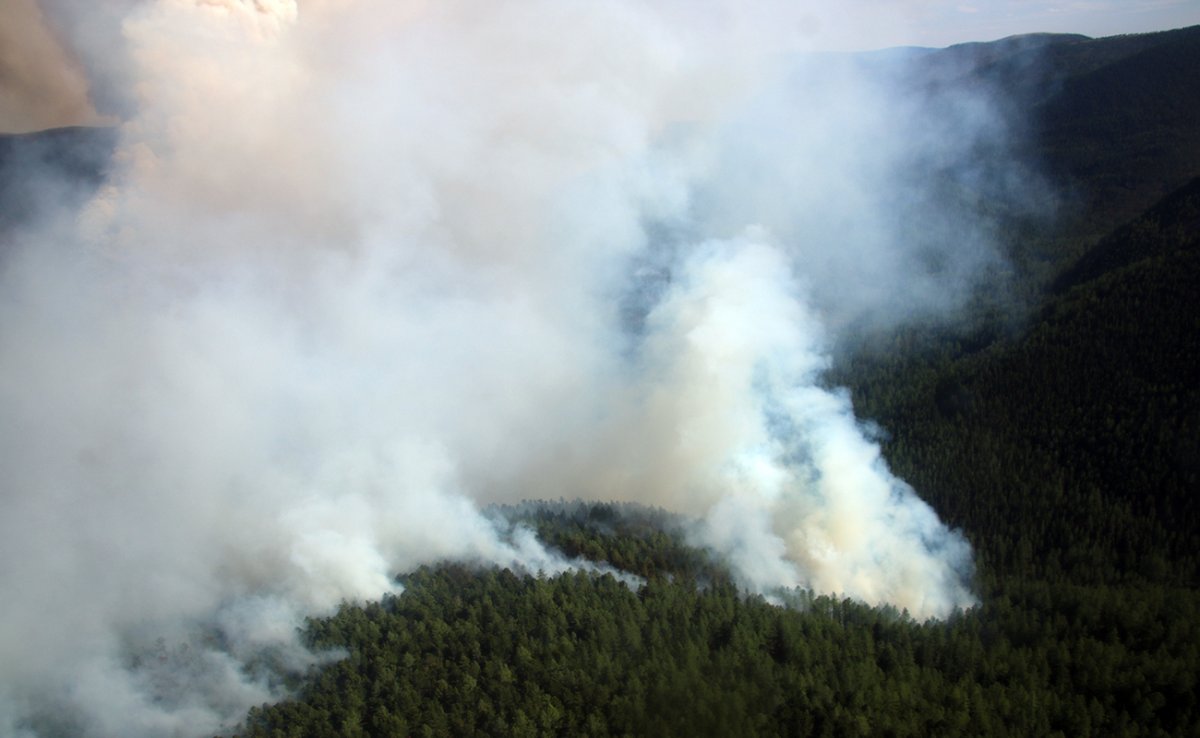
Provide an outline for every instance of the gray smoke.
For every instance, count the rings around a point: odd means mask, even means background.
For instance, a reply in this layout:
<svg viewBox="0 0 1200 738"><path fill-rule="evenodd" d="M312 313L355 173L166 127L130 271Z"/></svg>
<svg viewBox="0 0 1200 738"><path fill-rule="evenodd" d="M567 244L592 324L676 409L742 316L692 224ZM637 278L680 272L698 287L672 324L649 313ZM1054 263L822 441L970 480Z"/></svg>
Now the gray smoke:
<svg viewBox="0 0 1200 738"><path fill-rule="evenodd" d="M131 7L112 56L129 62L94 78L123 79L129 103L111 179L82 212L46 219L9 240L0 268L0 462L7 471L0 531L0 581L7 603L0 632L0 734L201 735L235 724L247 707L280 695L279 675L337 655L309 654L294 641L302 617L394 590L394 574L447 557L551 573L587 564L561 560L525 531L480 513L481 504L541 497L644 501L695 517L694 539L726 555L746 588L763 593L797 585L905 608L922 619L969 606L970 547L888 469L842 393L821 387L830 345L854 327L952 315L998 258L968 191L994 196L1012 191L1002 111L985 94L947 87L923 98L892 65L800 54L814 17L778 6L757 14L728 3L467 2L163 0Z"/></svg>

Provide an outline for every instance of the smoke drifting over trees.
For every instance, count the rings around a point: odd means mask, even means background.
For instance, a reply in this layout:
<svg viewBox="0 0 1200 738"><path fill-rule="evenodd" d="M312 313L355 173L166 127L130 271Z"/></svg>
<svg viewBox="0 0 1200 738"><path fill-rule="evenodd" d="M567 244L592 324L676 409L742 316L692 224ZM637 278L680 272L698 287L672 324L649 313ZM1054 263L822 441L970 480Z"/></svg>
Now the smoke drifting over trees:
<svg viewBox="0 0 1200 738"><path fill-rule="evenodd" d="M124 117L110 179L81 212L57 212L10 235L0 265L0 462L8 472L0 530L0 583L8 601L0 634L0 735L23 735L67 726L89 735L204 734L278 693L274 674L319 660L293 642L302 615L394 590L394 574L446 557L549 572L577 565L548 551L527 531L481 514L481 503L565 497L652 503L695 518L694 538L726 556L748 591L804 586L937 617L969 604L970 549L883 462L844 394L820 385L830 346L856 328L952 315L997 258L976 200L1011 198L1019 188L999 101L948 84L914 99L904 63L799 55L781 7L758 15L721 3L461 3L163 0L130 7L106 68L89 71ZM84 10L55 3L59 27L81 29ZM94 37L78 58L99 60Z"/></svg>

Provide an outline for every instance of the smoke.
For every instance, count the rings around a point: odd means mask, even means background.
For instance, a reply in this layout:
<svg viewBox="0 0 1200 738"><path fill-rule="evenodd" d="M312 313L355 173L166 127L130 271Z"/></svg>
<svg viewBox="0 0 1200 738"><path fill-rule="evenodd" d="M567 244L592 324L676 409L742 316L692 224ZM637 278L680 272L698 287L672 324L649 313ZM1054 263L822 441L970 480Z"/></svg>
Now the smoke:
<svg viewBox="0 0 1200 738"><path fill-rule="evenodd" d="M88 98L88 83L80 66L59 41L35 0L0 0L0 14L5 20L0 26L0 132L22 132L57 126L98 123L99 119Z"/></svg>
<svg viewBox="0 0 1200 738"><path fill-rule="evenodd" d="M130 100L110 181L80 213L60 212L10 238L0 265L0 460L7 473L0 530L0 578L7 603L0 632L0 735L202 735L234 725L247 707L282 694L281 677L331 656L304 652L293 636L304 616L394 590L394 574L444 557L552 572L586 565L557 558L526 531L480 513L483 503L559 497L644 501L695 517L694 539L726 555L747 589L805 586L937 617L971 604L969 546L887 468L844 394L821 386L830 346L858 329L953 314L997 258L977 200L1013 193L1002 109L984 93L947 86L924 92L891 63L795 53L809 23L782 6L757 14L719 3L458 2L163 0L129 7L113 57L128 60L123 93Z"/></svg>

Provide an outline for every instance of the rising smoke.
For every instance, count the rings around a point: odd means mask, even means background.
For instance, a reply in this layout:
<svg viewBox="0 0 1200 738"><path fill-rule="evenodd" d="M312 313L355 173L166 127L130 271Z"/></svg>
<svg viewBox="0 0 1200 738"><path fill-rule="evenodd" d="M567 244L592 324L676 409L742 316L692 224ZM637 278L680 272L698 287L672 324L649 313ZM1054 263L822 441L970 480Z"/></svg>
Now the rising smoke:
<svg viewBox="0 0 1200 738"><path fill-rule="evenodd" d="M725 555L748 590L804 586L940 617L969 604L970 549L885 464L842 393L821 387L829 346L851 327L944 316L959 307L996 256L969 199L946 192L1007 193L1002 115L984 95L954 89L914 101L894 65L799 54L816 18L777 7L757 15L720 2L674 3L162 0L130 5L108 67L90 72L130 100L110 181L83 210L46 218L10 237L0 262L0 462L6 470L0 531L0 584L7 600L0 632L0 734L199 735L233 725L249 706L278 696L277 675L317 661L294 642L302 616L393 590L395 574L444 557L554 572L575 565L542 548L529 532L481 514L482 503L565 497L648 502L695 517L694 539ZM85 4L56 3L60 28L81 28ZM83 57L101 64L95 37Z"/></svg>

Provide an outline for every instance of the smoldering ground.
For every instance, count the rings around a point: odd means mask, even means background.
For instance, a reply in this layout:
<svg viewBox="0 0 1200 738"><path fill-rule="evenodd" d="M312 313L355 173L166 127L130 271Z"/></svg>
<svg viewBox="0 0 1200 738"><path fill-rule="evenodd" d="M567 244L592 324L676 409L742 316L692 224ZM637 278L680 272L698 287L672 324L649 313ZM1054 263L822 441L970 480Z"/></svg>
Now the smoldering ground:
<svg viewBox="0 0 1200 738"><path fill-rule="evenodd" d="M970 547L887 468L844 394L821 386L829 345L851 326L880 326L951 315L999 260L977 202L1015 193L1004 105L980 91L946 85L918 99L900 67L806 54L783 5L753 13L733 4L316 2L164 0L130 5L110 56L82 52L76 57L120 61L91 75L128 99L108 180L81 210L53 210L8 236L0 269L0 460L7 471L0 534L0 579L7 599L0 639L0 727L4 734L199 735L235 723L247 707L278 696L278 674L319 660L294 641L302 616L393 590L395 574L435 559L462 559L550 572L572 567L523 530L481 514L482 503L565 496L652 503L696 518L694 538L726 556L749 591L805 586L937 617L969 604Z"/></svg>

